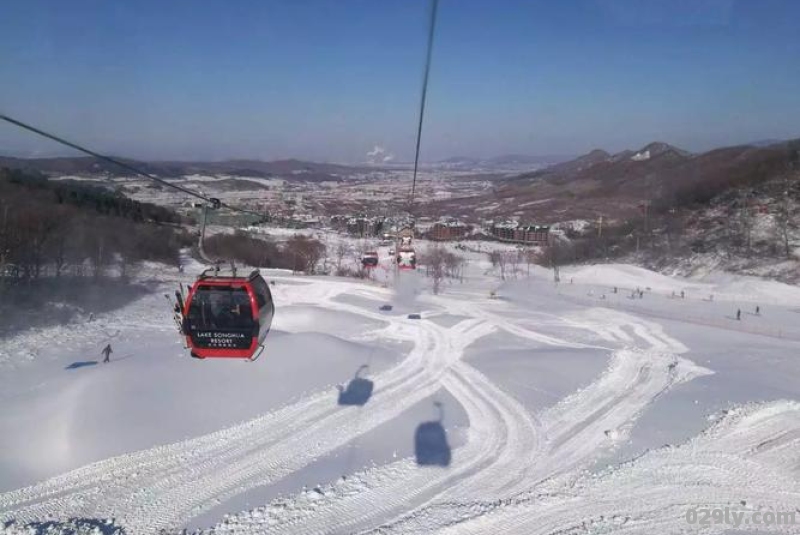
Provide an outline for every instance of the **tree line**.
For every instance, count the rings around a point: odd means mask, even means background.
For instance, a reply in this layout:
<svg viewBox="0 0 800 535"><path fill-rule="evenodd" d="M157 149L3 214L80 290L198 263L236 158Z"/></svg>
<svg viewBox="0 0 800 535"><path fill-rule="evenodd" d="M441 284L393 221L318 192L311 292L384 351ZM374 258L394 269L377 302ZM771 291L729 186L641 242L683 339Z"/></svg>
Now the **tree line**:
<svg viewBox="0 0 800 535"><path fill-rule="evenodd" d="M238 230L231 234L218 234L208 237L204 241L204 247L206 254L212 258L224 260L231 260L253 267L285 269L311 274L317 271L320 263L325 257L326 249L325 245L316 239L302 235L294 235L285 242L279 243L265 237L256 238L243 231Z"/></svg>
<svg viewBox="0 0 800 535"><path fill-rule="evenodd" d="M132 267L139 261L150 260L176 265L179 260L179 249L191 242L190 236L179 227L181 217L169 209L128 199L119 192L73 181L50 181L41 175L13 169L0 169L0 282L2 287L24 282L31 283L46 277L78 276L98 278L112 273L124 277L130 275Z"/></svg>

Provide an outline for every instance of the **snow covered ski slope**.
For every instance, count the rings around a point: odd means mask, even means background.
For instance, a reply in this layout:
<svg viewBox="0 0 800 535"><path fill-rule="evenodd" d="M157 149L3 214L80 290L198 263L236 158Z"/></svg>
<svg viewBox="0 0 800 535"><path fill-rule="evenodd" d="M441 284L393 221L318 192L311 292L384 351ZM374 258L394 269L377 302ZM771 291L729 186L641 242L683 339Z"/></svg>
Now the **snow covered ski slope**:
<svg viewBox="0 0 800 535"><path fill-rule="evenodd" d="M390 288L333 278L304 278L272 274L277 312L268 348L258 363L202 362L188 358L178 343L160 291L93 322L72 326L66 343L54 346L45 342L67 328L18 335L0 342L3 363L0 424L0 531L91 529L145 533L189 529L219 533L559 533L700 531L722 533L731 525L690 526L684 518L688 507L727 506L748 510L794 511L799 499L800 405L796 404L799 342L690 322L687 302L648 295L659 315L599 301L597 280L560 287L537 277L500 286L496 300L483 291L490 277L475 269L463 285L449 285L442 295L399 296ZM341 395L354 376L371 384L363 399L343 404ZM441 428L447 442L419 443L420 429ZM110 365L91 360L108 339L116 348ZM641 283L642 272L626 282L624 270L616 270L613 279L621 288ZM778 302L767 312L785 320L794 312ZM410 287L424 288L422 273L413 273ZM447 461L424 464L423 453ZM771 525L771 531L791 532L791 526Z"/></svg>

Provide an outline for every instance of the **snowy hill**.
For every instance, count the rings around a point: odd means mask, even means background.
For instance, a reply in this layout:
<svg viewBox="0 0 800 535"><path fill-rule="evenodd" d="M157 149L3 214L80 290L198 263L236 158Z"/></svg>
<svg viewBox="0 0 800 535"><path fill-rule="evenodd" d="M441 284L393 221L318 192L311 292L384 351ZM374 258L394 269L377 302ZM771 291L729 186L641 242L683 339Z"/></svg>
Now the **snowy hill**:
<svg viewBox="0 0 800 535"><path fill-rule="evenodd" d="M462 251L468 261L464 282L448 281L440 295L432 295L422 271L385 278L387 285L328 277L294 277L284 272L267 272L278 309L264 355L254 363L190 359L182 348L162 294L192 275L153 265L145 275L152 291L122 308L66 325L24 330L0 340L0 437L0 515L3 533L152 532L187 529L209 533L499 533L565 533L586 529L659 533L684 529L687 506L709 504L752 510L793 511L800 497L800 408L797 383L800 324L796 319L797 288L745 278L707 281L672 278L628 265L562 268L562 283L554 286L551 272L533 266L530 278L520 271L501 282L484 254ZM372 386L357 403L343 403L341 394L359 380ZM112 363L98 363L100 346L113 344Z"/></svg>
<svg viewBox="0 0 800 535"><path fill-rule="evenodd" d="M639 214L639 205L646 201L663 209L695 203L703 203L731 188L757 184L775 178L785 171L800 147L800 139L763 147L745 145L721 148L699 154L693 154L663 142L653 142L637 150L628 150L613 154L597 149L575 159L495 182L491 191L471 197L430 203L427 209L440 213L474 213L476 218L490 207L495 217L517 217L545 223L553 223L567 219L584 219L595 220L602 214L607 222L629 219Z"/></svg>
<svg viewBox="0 0 800 535"><path fill-rule="evenodd" d="M640 253L624 256L627 260L669 273L685 275L701 275L722 271L758 276L794 283L800 282L800 182L789 175L778 175L776 178L747 187L728 190L714 197L704 206L673 211L653 217L652 231Z"/></svg>

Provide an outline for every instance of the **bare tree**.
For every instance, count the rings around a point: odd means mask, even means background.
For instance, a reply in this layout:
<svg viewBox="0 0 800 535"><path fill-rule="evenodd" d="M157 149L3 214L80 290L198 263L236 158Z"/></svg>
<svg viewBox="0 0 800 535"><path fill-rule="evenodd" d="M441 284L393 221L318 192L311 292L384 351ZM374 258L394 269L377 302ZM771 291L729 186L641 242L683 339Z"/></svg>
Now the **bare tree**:
<svg viewBox="0 0 800 535"><path fill-rule="evenodd" d="M492 263L493 267L498 268L500 272L501 280L506 280L506 272L508 259L508 255L502 251L494 250L489 253L489 258Z"/></svg>
<svg viewBox="0 0 800 535"><path fill-rule="evenodd" d="M368 274L367 270L362 261L366 252L366 246L362 243L353 248L349 249L350 255L351 253L351 258L356 267L356 278L366 278Z"/></svg>
<svg viewBox="0 0 800 535"><path fill-rule="evenodd" d="M671 252L675 251L681 248L685 229L684 222L680 214L677 214L676 210L673 208L668 211L665 220L665 231L668 250Z"/></svg>
<svg viewBox="0 0 800 535"><path fill-rule="evenodd" d="M349 248L345 241L340 241L337 245L334 251L335 255L336 265L336 272L340 272L342 269L342 264L344 257L347 255Z"/></svg>
<svg viewBox="0 0 800 535"><path fill-rule="evenodd" d="M522 259L522 251L519 249L515 250L506 252L507 257L507 263L509 266L509 270L511 274L514 278L517 278L519 271L519 265Z"/></svg>
<svg viewBox="0 0 800 535"><path fill-rule="evenodd" d="M426 275L432 278L434 294L439 294L441 287L441 283L445 274L445 257L444 250L438 242L433 245L428 247L423 260L426 267Z"/></svg>
<svg viewBox="0 0 800 535"><path fill-rule="evenodd" d="M55 272L55 277L60 277L67 263L70 250L70 238L75 229L74 225L65 222L58 230L55 234L49 249L49 254L51 259L54 264Z"/></svg>
<svg viewBox="0 0 800 535"><path fill-rule="evenodd" d="M558 239L554 239L550 243L542 252L542 264L553 269L554 282L560 282L560 266L567 262L571 253L569 246Z"/></svg>
<svg viewBox="0 0 800 535"><path fill-rule="evenodd" d="M455 279L459 279L463 283L463 272L464 258L448 251L444 255L444 259L445 269L448 277Z"/></svg>
<svg viewBox="0 0 800 535"><path fill-rule="evenodd" d="M530 248L526 248L523 252L523 257L526 267L526 277L530 277L530 266L533 261L534 256L532 251Z"/></svg>
<svg viewBox="0 0 800 535"><path fill-rule="evenodd" d="M792 232L797 229L798 225L791 202L790 196L791 180L795 174L793 172L788 174L784 177L783 184L783 189L781 202L775 218L776 224L778 228L778 232L784 252L787 258L791 257L790 239Z"/></svg>
<svg viewBox="0 0 800 535"><path fill-rule="evenodd" d="M326 249L324 244L316 240L304 235L295 235L286 242L285 249L286 253L293 259L293 264L295 271L301 271L309 274L314 273L320 261L324 255Z"/></svg>
<svg viewBox="0 0 800 535"><path fill-rule="evenodd" d="M739 217L740 232L742 240L744 243L747 253L750 255L752 243L752 233L753 221L751 201L749 193L743 189L741 191Z"/></svg>

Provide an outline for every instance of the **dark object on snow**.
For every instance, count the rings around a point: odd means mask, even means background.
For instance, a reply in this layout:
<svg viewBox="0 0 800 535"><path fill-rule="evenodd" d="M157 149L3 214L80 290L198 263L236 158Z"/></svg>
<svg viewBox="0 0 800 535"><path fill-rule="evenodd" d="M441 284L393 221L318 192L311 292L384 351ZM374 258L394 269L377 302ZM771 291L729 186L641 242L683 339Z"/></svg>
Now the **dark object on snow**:
<svg viewBox="0 0 800 535"><path fill-rule="evenodd" d="M0 529L9 530L13 533L24 533L47 534L57 533L66 534L78 534L91 533L99 535L125 535L125 531L123 527L116 525L112 520L104 520L89 518L73 518L66 520L57 520L35 521L24 523L14 520L4 521L0 522Z"/></svg>
<svg viewBox="0 0 800 535"><path fill-rule="evenodd" d="M76 361L65 367L65 369L69 370L72 369L76 369L84 367L94 366L99 362L95 361Z"/></svg>
<svg viewBox="0 0 800 535"><path fill-rule="evenodd" d="M417 428L415 434L415 455L417 464L423 466L449 466L451 459L451 449L447 440L446 432L442 424L443 416L442 404L438 402L434 404L439 408L440 415L438 421L430 421L421 423Z"/></svg>
<svg viewBox="0 0 800 535"><path fill-rule="evenodd" d="M736 319L739 320L741 319L741 310L739 309L737 309Z"/></svg>
<svg viewBox="0 0 800 535"><path fill-rule="evenodd" d="M370 251L365 253L362 257L361 261L363 268L373 268L378 266L379 262L379 258L378 253L374 251Z"/></svg>
<svg viewBox="0 0 800 535"><path fill-rule="evenodd" d="M388 304L385 304L380 307L381 312L382 311L391 311L393 308L393 306Z"/></svg>
<svg viewBox="0 0 800 535"><path fill-rule="evenodd" d="M756 307L755 311L756 315L760 315L760 306L756 306Z"/></svg>
<svg viewBox="0 0 800 535"><path fill-rule="evenodd" d="M685 297L685 293L683 289L681 292L681 298L684 299Z"/></svg>
<svg viewBox="0 0 800 535"><path fill-rule="evenodd" d="M417 313L411 313L413 314L408 314L407 318L410 319L418 320L421 319L421 315Z"/></svg>
<svg viewBox="0 0 800 535"><path fill-rule="evenodd" d="M104 358L103 362L106 363L110 362L110 354L113 352L110 343L100 352L104 355Z"/></svg>
<svg viewBox="0 0 800 535"><path fill-rule="evenodd" d="M372 395L374 387L373 381L358 376L362 371L369 367L363 364L357 371L355 375L345 388L338 384L339 393L338 400L338 405L354 405L361 406L365 405Z"/></svg>

